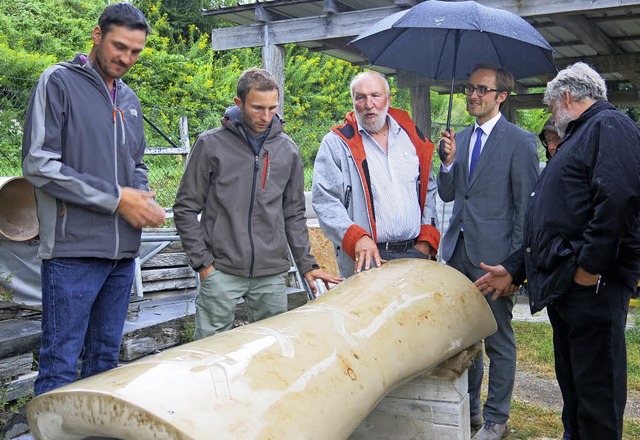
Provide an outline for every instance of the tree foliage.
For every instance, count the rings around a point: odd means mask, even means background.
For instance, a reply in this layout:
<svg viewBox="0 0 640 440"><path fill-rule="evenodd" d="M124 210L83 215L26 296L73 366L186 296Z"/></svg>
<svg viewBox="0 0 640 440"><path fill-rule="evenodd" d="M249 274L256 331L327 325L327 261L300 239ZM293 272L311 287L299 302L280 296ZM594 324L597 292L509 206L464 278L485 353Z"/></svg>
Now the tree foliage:
<svg viewBox="0 0 640 440"><path fill-rule="evenodd" d="M146 117L178 143L179 135L178 119L183 115L188 117L191 141L197 134L218 125L226 107L233 104L236 81L240 72L248 67L261 65L260 48L253 48L216 52L211 50L210 31L212 27L230 26L222 20L199 14L202 8L211 8L224 4L235 4L235 0L132 0L144 12L153 30L138 62L124 78L140 97ZM21 127L28 94L42 71L55 62L72 58L75 52L89 53L91 46L90 34L103 8L109 3L105 0L22 0L17 2L0 2L0 93L7 92L21 99L3 99L0 108L0 155L19 168ZM337 59L290 44L286 49L285 82L285 104L286 130L300 146L305 165L311 168L320 141L332 125L340 123L351 108L349 85L351 78L363 69ZM446 119L448 96L431 93L434 132L432 136L436 139ZM454 126L470 123L471 119L466 112L463 97L455 96L452 122ZM398 89L394 78L390 78L394 106L410 110L409 91ZM539 129L544 121L536 113L521 118L525 128ZM147 131L148 144L153 147L168 146L166 141L154 131ZM180 167L170 166L179 174ZM152 159L160 163L169 159Z"/></svg>

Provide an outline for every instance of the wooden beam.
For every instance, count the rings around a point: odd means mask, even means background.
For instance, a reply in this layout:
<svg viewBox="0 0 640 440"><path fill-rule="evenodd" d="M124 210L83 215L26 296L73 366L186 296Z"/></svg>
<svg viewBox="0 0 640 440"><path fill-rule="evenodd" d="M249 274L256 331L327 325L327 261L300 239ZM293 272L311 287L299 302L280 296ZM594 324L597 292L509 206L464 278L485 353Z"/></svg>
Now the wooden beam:
<svg viewBox="0 0 640 440"><path fill-rule="evenodd" d="M597 26L587 18L581 15L576 15L572 16L554 16L553 19L557 24L564 28L580 40L593 49L600 55L624 54L624 50L618 46L616 42L607 35ZM636 70L624 68L621 73L627 78L636 86L640 86L640 76ZM618 65L618 69L622 66L628 67L625 65Z"/></svg>
<svg viewBox="0 0 640 440"><path fill-rule="evenodd" d="M524 1L502 0L476 0L482 5L505 10L512 12L524 18L530 18L555 14L573 14L587 11L592 12L610 9L619 9L625 7L640 6L640 0L573 0L569 1L563 0L530 0Z"/></svg>
<svg viewBox="0 0 640 440"><path fill-rule="evenodd" d="M423 86L410 87L410 94L412 114L412 118L414 122L427 138L428 139L432 140L431 112L430 97L430 90L429 86L421 85Z"/></svg>
<svg viewBox="0 0 640 440"><path fill-rule="evenodd" d="M270 44L279 44L300 43L319 40L349 37L353 38L380 20L403 9L395 6L365 10L351 11L327 16L299 18L273 22L269 23L268 36ZM237 26L212 30L212 50L229 50L248 47L258 47L264 45L264 23L242 26Z"/></svg>
<svg viewBox="0 0 640 440"><path fill-rule="evenodd" d="M347 11L352 10L339 1L335 0L323 0L323 13L327 15L342 13Z"/></svg>
<svg viewBox="0 0 640 440"><path fill-rule="evenodd" d="M220 7L213 9L201 9L200 14L204 16L216 16L224 18L224 15L227 15L250 11L257 7L272 8L270 7L282 6L282 3L275 2L271 3L257 2L256 3L246 4L237 4L236 6ZM289 6L297 4L313 3L319 0L287 0L286 6Z"/></svg>
<svg viewBox="0 0 640 440"><path fill-rule="evenodd" d="M640 0L573 0L569 1L563 0L529 0L525 1L503 0L476 0L482 5L500 9L515 13L521 17L526 18L556 14L565 14L578 13L586 11L592 12L617 9L627 7L640 6ZM227 15L251 10L256 7L256 4L246 4L233 7L227 7L205 10L201 10L201 15L207 16L212 15L223 18ZM413 6L419 2L416 0L395 0L393 5L403 8ZM302 3L308 3L315 0L290 0L289 4ZM269 3L259 3L261 7L269 8ZM273 7L282 6L276 2Z"/></svg>
<svg viewBox="0 0 640 440"><path fill-rule="evenodd" d="M620 71L620 67L623 66L629 70L636 71L640 70L640 53L624 53L626 54L604 55L598 55L594 56L563 58L554 61L559 70L578 61L582 61L592 66L601 74L606 74Z"/></svg>
<svg viewBox="0 0 640 440"><path fill-rule="evenodd" d="M640 100L640 90L636 89L631 89L627 90L614 90L608 92L608 101L615 106L624 105L636 105ZM511 96L509 99L511 106L515 107L515 109L526 109L547 108L547 106L542 103L543 94L534 94Z"/></svg>
<svg viewBox="0 0 640 440"><path fill-rule="evenodd" d="M561 16L556 16L552 17L553 21L565 29L587 45L594 49L598 54L607 55L622 52L612 40L598 27L585 17L581 15L576 15L570 16L565 15Z"/></svg>
<svg viewBox="0 0 640 440"><path fill-rule="evenodd" d="M255 14L256 22L261 23L270 22L274 20L273 14L263 6L262 5L258 5L255 9Z"/></svg>

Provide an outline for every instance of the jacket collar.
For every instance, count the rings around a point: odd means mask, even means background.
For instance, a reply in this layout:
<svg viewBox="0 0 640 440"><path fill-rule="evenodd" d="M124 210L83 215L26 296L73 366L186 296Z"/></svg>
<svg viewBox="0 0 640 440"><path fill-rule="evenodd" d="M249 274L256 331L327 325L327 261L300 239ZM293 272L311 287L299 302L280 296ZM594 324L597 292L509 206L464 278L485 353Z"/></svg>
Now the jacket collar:
<svg viewBox="0 0 640 440"><path fill-rule="evenodd" d="M598 113L605 110L615 110L616 108L606 100L598 100L593 104L586 110L576 119L570 122L567 127L564 139L565 139L569 136L583 124L589 119Z"/></svg>
<svg viewBox="0 0 640 440"><path fill-rule="evenodd" d="M227 108L221 120L222 125L233 132L244 137L247 130L240 117L241 113L240 108L236 105L230 106L232 107ZM283 132L284 130L285 121L277 113L272 120L269 131L268 139Z"/></svg>

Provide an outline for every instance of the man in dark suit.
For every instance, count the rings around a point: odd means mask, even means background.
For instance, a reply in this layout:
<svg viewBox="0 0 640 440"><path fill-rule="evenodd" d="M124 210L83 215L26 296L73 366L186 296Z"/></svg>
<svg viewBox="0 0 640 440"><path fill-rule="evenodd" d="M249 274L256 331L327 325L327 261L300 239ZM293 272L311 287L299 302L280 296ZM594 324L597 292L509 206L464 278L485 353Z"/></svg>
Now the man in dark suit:
<svg viewBox="0 0 640 440"><path fill-rule="evenodd" d="M459 134L443 132L444 150L447 156L442 165L438 180L439 196L446 202L455 201L449 227L443 238L441 248L443 260L473 280L484 274L479 262L500 262L521 246L523 237L523 221L525 208L538 176L539 165L535 136L511 123L501 114L500 109L514 88L514 81L511 74L500 68L487 65L479 65L474 69L465 88L468 113L476 118L474 125L462 130ZM498 325L498 331L484 340L485 350L490 360L488 393L482 414L480 410L480 391L483 374L483 355L479 354L469 372L470 413L472 426L482 426L473 440L491 440L503 438L506 433L515 376L516 358L515 339L511 323L514 300L513 291L487 299Z"/></svg>

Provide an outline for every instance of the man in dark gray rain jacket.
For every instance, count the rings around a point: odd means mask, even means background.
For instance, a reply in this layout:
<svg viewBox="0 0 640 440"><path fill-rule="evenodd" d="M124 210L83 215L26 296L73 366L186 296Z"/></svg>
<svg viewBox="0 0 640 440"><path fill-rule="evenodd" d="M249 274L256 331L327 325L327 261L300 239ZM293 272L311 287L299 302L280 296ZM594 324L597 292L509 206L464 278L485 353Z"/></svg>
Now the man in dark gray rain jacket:
<svg viewBox="0 0 640 440"><path fill-rule="evenodd" d="M309 241L305 215L304 177L302 161L296 144L283 132L284 122L276 113L279 95L278 84L270 73L262 69L252 68L241 73L237 86L236 106L229 108L222 119L222 126L201 134L194 144L178 191L174 208L175 224L193 269L198 272L201 283L196 302L196 339L229 329L233 323L235 307L239 298L244 298L250 323L287 311L287 301L285 280L290 267L287 245L291 248L296 264L314 292L316 278L328 283L337 283L342 280L321 270L309 252Z"/></svg>
<svg viewBox="0 0 640 440"><path fill-rule="evenodd" d="M142 113L138 99L131 89L120 79L136 61L146 42L148 27L144 14L130 4L116 3L104 9L92 33L93 47L89 55L78 54L73 61L60 63L49 68L42 74L32 94L27 113L23 142L23 175L35 186L40 240L38 255L42 260L42 339L39 358L39 372L34 386L36 395L76 381L79 357L82 361L80 377L87 377L114 368L117 364L124 322L128 308L134 271L134 260L139 251L142 226L158 226L165 222L165 212L153 200L154 193L148 191L147 167L142 161L145 148Z"/></svg>
<svg viewBox="0 0 640 440"><path fill-rule="evenodd" d="M621 439L626 398L627 369L626 362L625 328L629 302L640 276L640 131L635 123L606 101L606 84L599 74L584 63L577 63L562 70L548 85L543 99L551 108L559 134L563 137L556 153L543 172L531 196L525 216L523 247L498 266L482 266L489 272L475 283L485 294L495 288L498 295L508 292L513 284L518 285L527 277L531 312L537 312L546 306L553 329L556 374L563 396L571 438L590 439Z"/></svg>

